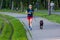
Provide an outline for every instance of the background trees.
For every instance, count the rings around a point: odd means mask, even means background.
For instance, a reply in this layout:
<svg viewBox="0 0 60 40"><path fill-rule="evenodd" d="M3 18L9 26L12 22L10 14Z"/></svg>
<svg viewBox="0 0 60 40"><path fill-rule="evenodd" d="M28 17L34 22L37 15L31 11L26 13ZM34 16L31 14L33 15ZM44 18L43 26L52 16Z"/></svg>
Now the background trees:
<svg viewBox="0 0 60 40"><path fill-rule="evenodd" d="M13 10L17 8L20 9L26 9L28 6L28 4L31 4L35 7L36 2L38 1L40 5L39 4L41 10L42 9L47 9L48 4L48 0L0 0L0 9L4 9L4 8L8 9L12 9ZM60 8L60 0L50 0L53 1L55 4L55 8L58 9Z"/></svg>

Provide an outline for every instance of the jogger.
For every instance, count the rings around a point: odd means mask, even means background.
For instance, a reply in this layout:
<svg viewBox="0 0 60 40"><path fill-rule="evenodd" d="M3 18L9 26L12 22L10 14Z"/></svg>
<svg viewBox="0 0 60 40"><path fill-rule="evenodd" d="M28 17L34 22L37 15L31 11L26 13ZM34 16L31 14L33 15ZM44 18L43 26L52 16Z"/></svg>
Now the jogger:
<svg viewBox="0 0 60 40"><path fill-rule="evenodd" d="M30 30L32 30L32 24L33 16L34 10L32 9L32 5L29 5L29 8L27 10L27 17Z"/></svg>

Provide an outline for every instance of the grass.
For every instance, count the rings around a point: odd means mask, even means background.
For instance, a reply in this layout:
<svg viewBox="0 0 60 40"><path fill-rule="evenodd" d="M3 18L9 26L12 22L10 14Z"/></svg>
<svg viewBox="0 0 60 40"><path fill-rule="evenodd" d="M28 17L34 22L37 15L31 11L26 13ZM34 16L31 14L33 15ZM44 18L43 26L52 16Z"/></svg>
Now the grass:
<svg viewBox="0 0 60 40"><path fill-rule="evenodd" d="M9 20L13 26L14 30L13 37L12 35L12 40L27 40L26 31L23 26L19 20L13 17L5 15L1 15L3 16ZM9 40L9 37L12 30L11 29L10 25L5 22L5 26L1 36L0 35L0 40Z"/></svg>
<svg viewBox="0 0 60 40"><path fill-rule="evenodd" d="M10 35L11 31L11 27L9 25L6 21L3 20L5 19L0 18L0 30L2 26L2 23L4 23L4 27L1 34L0 35L0 40L9 40Z"/></svg>
<svg viewBox="0 0 60 40"><path fill-rule="evenodd" d="M60 10L55 10L56 12L60 12Z"/></svg>
<svg viewBox="0 0 60 40"><path fill-rule="evenodd" d="M60 15L57 15L53 14L49 16L47 13L43 12L35 12L34 16L35 14L35 16L39 16L47 19L54 22L59 23L60 23Z"/></svg>
<svg viewBox="0 0 60 40"><path fill-rule="evenodd" d="M0 12L9 12L16 13L20 14L20 13L24 14L26 12L21 12L19 9L18 11L9 9L1 9Z"/></svg>
<svg viewBox="0 0 60 40"><path fill-rule="evenodd" d="M3 19L1 17L0 20L0 30L3 22Z"/></svg>
<svg viewBox="0 0 60 40"><path fill-rule="evenodd" d="M9 40L9 39L11 32L11 26L10 28L9 24L5 23L3 31L0 37L0 40Z"/></svg>
<svg viewBox="0 0 60 40"><path fill-rule="evenodd" d="M15 30L13 35L12 40L27 40L26 33L26 32L23 26L20 22L19 20L11 18L10 16L8 19L13 25L14 26L14 30ZM7 19L7 16L6 17ZM11 19L11 20L10 21L10 19Z"/></svg>
<svg viewBox="0 0 60 40"><path fill-rule="evenodd" d="M17 13L21 13L21 11L19 9L18 11L9 9L1 9L0 12L12 12Z"/></svg>

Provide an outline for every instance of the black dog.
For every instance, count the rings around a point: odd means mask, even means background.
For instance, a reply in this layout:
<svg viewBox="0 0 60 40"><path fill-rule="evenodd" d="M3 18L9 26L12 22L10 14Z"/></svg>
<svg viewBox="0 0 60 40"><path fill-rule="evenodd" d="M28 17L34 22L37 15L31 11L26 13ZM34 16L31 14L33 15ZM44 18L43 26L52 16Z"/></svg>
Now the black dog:
<svg viewBox="0 0 60 40"><path fill-rule="evenodd" d="M40 29L43 29L43 20L40 20Z"/></svg>

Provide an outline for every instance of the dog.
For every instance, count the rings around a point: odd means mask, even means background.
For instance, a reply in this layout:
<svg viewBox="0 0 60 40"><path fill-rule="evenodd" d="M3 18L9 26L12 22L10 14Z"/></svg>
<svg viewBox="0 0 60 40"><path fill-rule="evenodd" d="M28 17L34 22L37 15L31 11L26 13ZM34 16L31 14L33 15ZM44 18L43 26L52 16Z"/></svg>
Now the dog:
<svg viewBox="0 0 60 40"><path fill-rule="evenodd" d="M43 20L40 20L40 29L43 29Z"/></svg>

